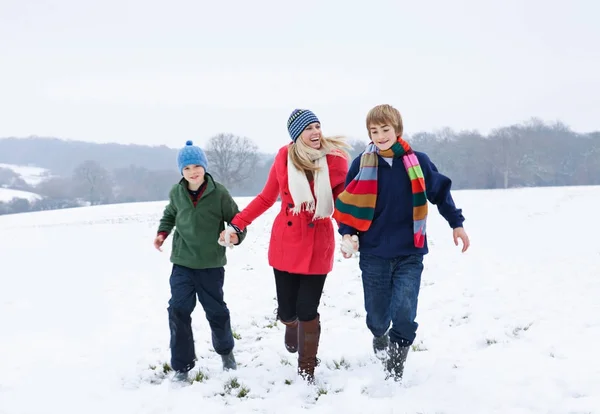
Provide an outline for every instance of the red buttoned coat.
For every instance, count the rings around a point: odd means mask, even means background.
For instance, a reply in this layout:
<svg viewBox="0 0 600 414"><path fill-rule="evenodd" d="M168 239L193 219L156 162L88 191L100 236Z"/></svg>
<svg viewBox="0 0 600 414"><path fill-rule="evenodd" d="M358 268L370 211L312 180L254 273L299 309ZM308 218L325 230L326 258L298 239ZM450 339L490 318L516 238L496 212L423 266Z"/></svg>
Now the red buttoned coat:
<svg viewBox="0 0 600 414"><path fill-rule="evenodd" d="M311 275L324 275L332 271L335 245L334 231L331 218L318 219L313 221L314 212L303 211L299 214L293 214L294 202L289 190L287 169L289 144L280 149L271 168L267 181L261 193L242 211L232 220L232 224L243 230L268 209L276 203L277 197L281 197L281 208L274 221L270 237L268 256L269 265L276 269L296 274ZM348 160L342 155L326 155L333 197L334 201L345 188L345 180L348 169ZM309 184L314 198L314 183L311 179Z"/></svg>

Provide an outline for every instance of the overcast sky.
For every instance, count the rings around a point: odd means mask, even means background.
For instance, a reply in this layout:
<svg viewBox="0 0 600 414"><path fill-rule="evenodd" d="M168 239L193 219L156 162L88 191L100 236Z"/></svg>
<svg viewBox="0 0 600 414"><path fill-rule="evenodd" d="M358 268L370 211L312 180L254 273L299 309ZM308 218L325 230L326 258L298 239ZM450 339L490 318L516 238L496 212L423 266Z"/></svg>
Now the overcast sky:
<svg viewBox="0 0 600 414"><path fill-rule="evenodd" d="M202 144L214 133L230 132L252 138L262 150L272 152L289 141L286 126L287 116L296 107L311 108L320 119L325 133L365 138L364 117L375 104L390 103L403 112L406 133L450 127L456 129L477 129L485 134L492 128L523 121L535 116L549 121L560 119L577 131L600 130L600 2L593 0L412 1L304 0L166 1L117 0L85 1L0 0L0 137L37 135L89 141L181 146L188 138Z"/></svg>

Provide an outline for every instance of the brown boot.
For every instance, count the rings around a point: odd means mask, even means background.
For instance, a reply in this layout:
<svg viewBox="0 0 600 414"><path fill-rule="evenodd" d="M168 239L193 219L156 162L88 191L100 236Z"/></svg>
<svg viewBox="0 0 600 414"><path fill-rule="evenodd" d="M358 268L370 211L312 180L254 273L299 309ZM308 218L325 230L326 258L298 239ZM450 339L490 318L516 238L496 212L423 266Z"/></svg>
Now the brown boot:
<svg viewBox="0 0 600 414"><path fill-rule="evenodd" d="M285 346L288 352L292 353L296 353L298 350L298 321L297 319L293 321L287 322L280 320L286 327L285 336Z"/></svg>
<svg viewBox="0 0 600 414"><path fill-rule="evenodd" d="M308 322L300 321L298 331L299 336L298 345L299 345L298 350L299 354L298 361L298 372L303 378L309 382L314 382L314 371L317 364L317 354L321 328L320 327L319 316L316 318Z"/></svg>

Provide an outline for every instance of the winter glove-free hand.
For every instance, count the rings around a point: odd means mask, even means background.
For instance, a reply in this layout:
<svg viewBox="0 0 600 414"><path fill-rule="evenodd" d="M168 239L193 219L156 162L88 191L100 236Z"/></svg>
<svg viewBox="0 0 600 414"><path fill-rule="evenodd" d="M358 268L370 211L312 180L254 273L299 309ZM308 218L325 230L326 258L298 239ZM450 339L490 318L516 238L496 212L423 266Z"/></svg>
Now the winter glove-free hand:
<svg viewBox="0 0 600 414"><path fill-rule="evenodd" d="M345 258L351 258L354 254L358 253L359 247L358 235L352 235L351 237L347 235L343 237L341 245L341 250Z"/></svg>
<svg viewBox="0 0 600 414"><path fill-rule="evenodd" d="M219 240L218 239L218 244L222 246L233 248L235 243L238 239L236 230L232 227L228 226L221 234ZM235 235L234 239L236 239L235 242L232 242L232 235Z"/></svg>

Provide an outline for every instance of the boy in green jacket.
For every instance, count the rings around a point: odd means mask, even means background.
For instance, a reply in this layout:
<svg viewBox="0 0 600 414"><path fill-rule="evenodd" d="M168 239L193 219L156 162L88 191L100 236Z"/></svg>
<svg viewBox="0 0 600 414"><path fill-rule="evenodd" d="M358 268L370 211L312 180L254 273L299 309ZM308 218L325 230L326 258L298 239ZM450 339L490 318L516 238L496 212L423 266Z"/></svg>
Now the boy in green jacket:
<svg viewBox="0 0 600 414"><path fill-rule="evenodd" d="M222 356L223 370L236 369L236 363L233 353L234 343L230 321L230 314L224 299L223 287L224 281L224 266L226 262L225 247L218 243L219 234L225 229L224 222L229 223L239 211L238 206L224 186L214 181L211 175L207 173L207 159L203 151L188 140L185 147L178 152L178 166L183 179L170 190L169 202L164 211L154 243L155 248L160 251L165 240L174 227L172 251L170 259L173 264L170 280L171 296L168 309L170 331L171 365L175 373L174 380L180 381L188 379L188 373L195 365L196 360L191 322L191 315L196 305L195 294L203 307L212 332L212 343L216 352ZM242 242L246 234L245 230L231 234L231 244L238 244Z"/></svg>

